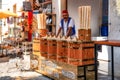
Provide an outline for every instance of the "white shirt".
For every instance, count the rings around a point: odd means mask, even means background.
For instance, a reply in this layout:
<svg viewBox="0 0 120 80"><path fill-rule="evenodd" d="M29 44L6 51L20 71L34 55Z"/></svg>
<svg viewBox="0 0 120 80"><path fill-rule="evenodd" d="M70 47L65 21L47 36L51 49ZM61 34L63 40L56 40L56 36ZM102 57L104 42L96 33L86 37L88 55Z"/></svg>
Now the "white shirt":
<svg viewBox="0 0 120 80"><path fill-rule="evenodd" d="M73 19L71 17L69 24L68 24L68 20L66 23L65 20L63 24L64 32L64 36L68 35L67 34L67 23L68 25L68 27L73 27L74 23L75 24ZM59 26L62 27L62 24L60 22Z"/></svg>

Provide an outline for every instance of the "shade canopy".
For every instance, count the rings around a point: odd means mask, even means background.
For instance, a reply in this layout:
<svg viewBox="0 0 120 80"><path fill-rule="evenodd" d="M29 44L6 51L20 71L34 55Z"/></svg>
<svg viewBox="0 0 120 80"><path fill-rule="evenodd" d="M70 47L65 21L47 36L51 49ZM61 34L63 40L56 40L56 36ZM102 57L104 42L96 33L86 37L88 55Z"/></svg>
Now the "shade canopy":
<svg viewBox="0 0 120 80"><path fill-rule="evenodd" d="M10 16L13 17L17 17L19 16L15 13L8 11L1 11L0 9L0 19L10 17Z"/></svg>

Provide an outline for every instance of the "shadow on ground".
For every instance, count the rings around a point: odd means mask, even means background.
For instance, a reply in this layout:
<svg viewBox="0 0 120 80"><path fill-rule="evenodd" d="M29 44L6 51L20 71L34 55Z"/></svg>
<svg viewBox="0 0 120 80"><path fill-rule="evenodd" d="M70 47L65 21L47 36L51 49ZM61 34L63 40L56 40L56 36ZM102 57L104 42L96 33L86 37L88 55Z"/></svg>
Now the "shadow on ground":
<svg viewBox="0 0 120 80"><path fill-rule="evenodd" d="M110 75L107 75L99 73L98 76L98 80L112 80ZM120 77L115 77L114 80L120 80Z"/></svg>
<svg viewBox="0 0 120 80"><path fill-rule="evenodd" d="M44 76L32 77L19 77L21 76L17 77L13 78L14 77L6 76L2 76L4 77L0 77L0 80L53 80L51 79L50 79Z"/></svg>

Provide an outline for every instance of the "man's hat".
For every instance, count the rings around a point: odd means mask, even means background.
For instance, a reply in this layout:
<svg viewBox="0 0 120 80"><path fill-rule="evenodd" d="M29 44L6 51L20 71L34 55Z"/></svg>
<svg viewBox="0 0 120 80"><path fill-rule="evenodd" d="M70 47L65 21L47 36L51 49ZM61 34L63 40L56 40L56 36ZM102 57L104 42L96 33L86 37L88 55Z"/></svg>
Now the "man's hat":
<svg viewBox="0 0 120 80"><path fill-rule="evenodd" d="M63 14L64 13L68 13L68 11L67 10L63 10L62 13Z"/></svg>

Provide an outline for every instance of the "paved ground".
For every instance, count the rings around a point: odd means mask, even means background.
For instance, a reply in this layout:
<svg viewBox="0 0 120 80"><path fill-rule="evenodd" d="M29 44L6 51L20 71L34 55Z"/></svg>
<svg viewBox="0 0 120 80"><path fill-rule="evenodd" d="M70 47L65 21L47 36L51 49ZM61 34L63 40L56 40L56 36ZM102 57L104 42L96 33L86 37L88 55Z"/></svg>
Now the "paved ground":
<svg viewBox="0 0 120 80"><path fill-rule="evenodd" d="M0 59L0 80L52 80L47 77L43 76L43 75L36 72L31 71L27 70L29 71L21 71L21 67L20 67L16 64L20 64L20 59L18 58L8 60L8 57ZM99 79L97 80L111 80L111 77L106 75L101 74L99 73L98 77ZM115 80L120 80L120 78L115 78ZM29 68L28 66L26 69Z"/></svg>
<svg viewBox="0 0 120 80"><path fill-rule="evenodd" d="M5 58L0 58L0 80L52 80L44 76L43 75L33 71L30 71L29 68L28 66L25 66L26 67L25 69L27 69L28 67L28 70L27 71L23 70L25 71L21 71L21 70L24 66L20 66L20 65L18 67L18 64L23 64L22 63L20 58L9 59L8 61L8 57L3 57Z"/></svg>
<svg viewBox="0 0 120 80"><path fill-rule="evenodd" d="M112 77L107 75L101 74L99 73L98 78L98 80L113 80L110 78ZM120 78L115 77L114 80L120 80Z"/></svg>
<svg viewBox="0 0 120 80"><path fill-rule="evenodd" d="M2 77L0 73L0 80L53 80L51 79L50 79L38 73L30 71L26 71L28 72L17 72L4 74L4 76L2 73ZM111 80L111 78L107 76L103 75L101 75L101 77L100 75L98 80ZM116 77L115 80L120 80L120 78L117 79Z"/></svg>
<svg viewBox="0 0 120 80"><path fill-rule="evenodd" d="M31 71L23 72L17 71L19 72L14 72L2 74L0 74L0 80L52 80L38 73Z"/></svg>

